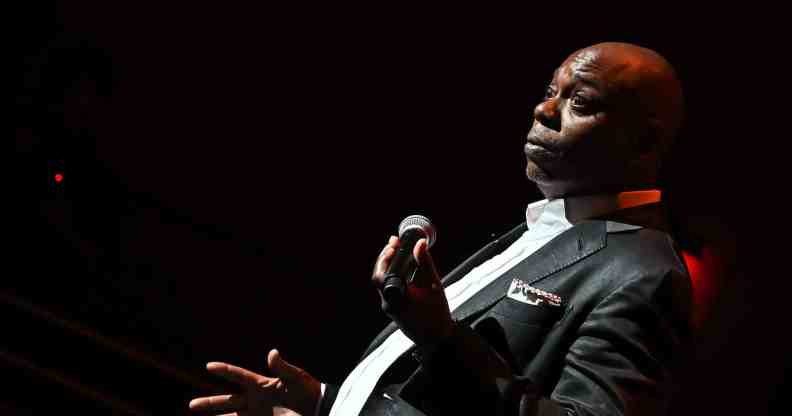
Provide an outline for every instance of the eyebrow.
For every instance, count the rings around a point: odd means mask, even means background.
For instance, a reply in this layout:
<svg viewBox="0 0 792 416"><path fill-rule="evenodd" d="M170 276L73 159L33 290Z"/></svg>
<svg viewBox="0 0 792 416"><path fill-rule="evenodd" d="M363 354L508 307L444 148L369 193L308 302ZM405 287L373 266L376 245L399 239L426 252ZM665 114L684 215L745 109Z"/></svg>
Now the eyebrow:
<svg viewBox="0 0 792 416"><path fill-rule="evenodd" d="M598 90L600 89L601 83L589 77L581 75L581 71L576 71L572 78L574 82L579 82L593 87Z"/></svg>
<svg viewBox="0 0 792 416"><path fill-rule="evenodd" d="M599 93L604 93L603 89L603 83L600 81L588 76L589 71L587 71L583 68L577 68L572 74L571 81L566 88L571 88L571 86L580 83L591 87ZM553 73L553 80L550 85L555 84L558 77L559 72L562 67L558 67Z"/></svg>

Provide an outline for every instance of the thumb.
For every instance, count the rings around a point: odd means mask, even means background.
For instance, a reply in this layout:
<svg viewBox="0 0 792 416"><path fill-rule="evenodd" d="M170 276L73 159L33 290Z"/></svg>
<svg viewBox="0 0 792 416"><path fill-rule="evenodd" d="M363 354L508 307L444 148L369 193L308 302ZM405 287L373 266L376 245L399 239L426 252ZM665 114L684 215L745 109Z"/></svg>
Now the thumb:
<svg viewBox="0 0 792 416"><path fill-rule="evenodd" d="M426 239L420 239L416 244L413 250L413 255L417 265L416 280L421 280L417 283L420 285L431 285L440 280L431 255L429 252L428 244Z"/></svg>
<svg viewBox="0 0 792 416"><path fill-rule="evenodd" d="M429 257L427 240L425 238L421 238L415 245L413 249L413 256L416 262L416 264L420 267L426 266L428 261L432 261Z"/></svg>
<svg viewBox="0 0 792 416"><path fill-rule="evenodd" d="M272 349L268 354L267 360L268 362L268 366L275 376L285 380L293 380L301 373L300 369L285 361L282 357L277 349Z"/></svg>

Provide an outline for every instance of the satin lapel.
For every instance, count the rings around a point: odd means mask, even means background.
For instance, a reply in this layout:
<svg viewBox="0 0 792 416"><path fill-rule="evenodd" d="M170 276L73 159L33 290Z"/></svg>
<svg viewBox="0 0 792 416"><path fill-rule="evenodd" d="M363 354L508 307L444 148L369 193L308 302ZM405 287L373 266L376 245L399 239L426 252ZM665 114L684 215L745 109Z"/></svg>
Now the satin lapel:
<svg viewBox="0 0 792 416"><path fill-rule="evenodd" d="M471 256L445 276L442 280L443 287L447 287L460 279L470 272L474 268L480 265L495 255L503 251L521 236L527 229L526 224L522 223L488 244Z"/></svg>
<svg viewBox="0 0 792 416"><path fill-rule="evenodd" d="M464 320L487 308L505 296L507 289L513 278L519 278L529 284L533 284L583 259L605 247L607 239L606 221L584 221L564 232L508 271L454 311L453 318L457 320Z"/></svg>
<svg viewBox="0 0 792 416"><path fill-rule="evenodd" d="M383 342L385 341L385 339L398 329L397 325L395 323L391 322L381 331L369 345L361 357L360 356L361 360L367 356Z"/></svg>
<svg viewBox="0 0 792 416"><path fill-rule="evenodd" d="M446 287L465 276L471 270L490 258L504 250L521 236L527 229L526 224L522 223L488 244L484 247L475 253L449 273L442 279L443 286ZM381 331L369 345L363 356L363 358L376 348L389 336L399 328L392 322Z"/></svg>

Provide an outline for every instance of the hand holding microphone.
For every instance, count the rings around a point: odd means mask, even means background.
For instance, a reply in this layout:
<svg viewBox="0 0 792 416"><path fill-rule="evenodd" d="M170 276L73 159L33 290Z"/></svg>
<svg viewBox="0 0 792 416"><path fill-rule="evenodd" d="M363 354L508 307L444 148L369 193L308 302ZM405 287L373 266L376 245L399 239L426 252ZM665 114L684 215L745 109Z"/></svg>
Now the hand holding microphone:
<svg viewBox="0 0 792 416"><path fill-rule="evenodd" d="M412 215L405 218L400 224L398 229L400 244L385 274L382 292L385 301L393 308L401 308L404 302L405 288L407 283L411 282L417 265L413 256L413 250L417 242L422 238L427 239L427 249L433 245L436 239L436 231L428 218L420 215Z"/></svg>
<svg viewBox="0 0 792 416"><path fill-rule="evenodd" d="M421 216L414 215L404 219L399 227L399 238L393 236L383 250L376 263L372 279L377 287L382 298L382 309L399 326L402 331L418 345L434 343L449 335L453 329L453 323L445 294L428 248L436 239L436 233L428 219Z"/></svg>

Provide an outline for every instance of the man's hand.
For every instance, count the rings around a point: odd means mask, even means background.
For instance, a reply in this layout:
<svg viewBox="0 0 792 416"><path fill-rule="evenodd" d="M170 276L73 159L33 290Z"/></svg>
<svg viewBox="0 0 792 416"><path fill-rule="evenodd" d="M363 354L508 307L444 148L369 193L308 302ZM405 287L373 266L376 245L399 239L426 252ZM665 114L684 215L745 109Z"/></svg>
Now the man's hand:
<svg viewBox="0 0 792 416"><path fill-rule="evenodd" d="M446 297L433 261L429 253L426 239L421 239L416 244L413 250L413 255L418 265L413 281L406 285L406 301L404 306L397 311L391 310L385 307L386 303L383 298L383 309L394 321L407 336L420 346L437 343L452 333L453 329L453 322ZM392 236L378 258L373 271L372 280L376 287L381 290L384 283L384 276L399 245L399 241L396 236Z"/></svg>
<svg viewBox="0 0 792 416"><path fill-rule="evenodd" d="M219 362L211 362L206 365L208 371L240 385L242 392L237 394L228 394L194 399L189 403L190 410L218 412L229 415L234 414L241 416L273 416L273 407L278 406L286 407L304 416L313 416L321 394L320 382L302 369L292 365L283 360L277 350L271 350L268 355L268 366L277 377L267 377L239 367Z"/></svg>

